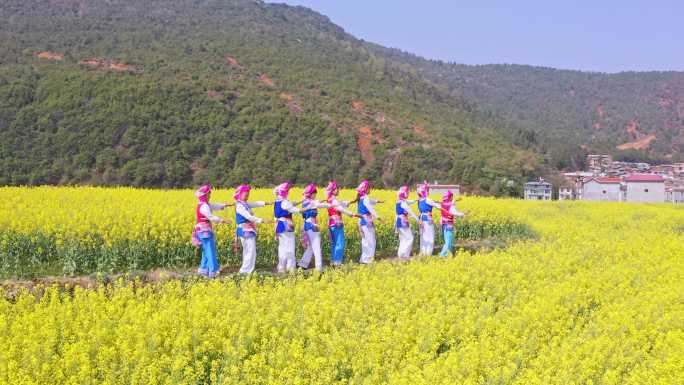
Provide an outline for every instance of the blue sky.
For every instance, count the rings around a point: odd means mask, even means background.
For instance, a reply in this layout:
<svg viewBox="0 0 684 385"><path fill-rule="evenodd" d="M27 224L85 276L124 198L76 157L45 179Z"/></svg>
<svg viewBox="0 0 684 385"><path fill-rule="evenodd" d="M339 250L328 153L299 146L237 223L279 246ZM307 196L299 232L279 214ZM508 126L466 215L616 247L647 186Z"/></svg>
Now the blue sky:
<svg viewBox="0 0 684 385"><path fill-rule="evenodd" d="M469 0L425 0L421 1L395 0L281 0L276 2L305 6L323 14L358 38L411 52L429 58L468 64L510 63L538 65L557 68L607 72L662 70L684 70L684 1L664 0L641 1L633 0L575 0L556 1L524 0Z"/></svg>

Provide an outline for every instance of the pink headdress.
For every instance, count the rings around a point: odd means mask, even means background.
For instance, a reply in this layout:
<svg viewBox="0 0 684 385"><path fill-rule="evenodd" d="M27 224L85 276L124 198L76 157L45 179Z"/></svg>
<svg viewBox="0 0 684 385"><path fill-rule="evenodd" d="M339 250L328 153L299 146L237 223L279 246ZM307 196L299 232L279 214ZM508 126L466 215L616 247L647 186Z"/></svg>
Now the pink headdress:
<svg viewBox="0 0 684 385"><path fill-rule="evenodd" d="M325 189L327 198L330 198L335 190L338 188L335 180L331 180Z"/></svg>
<svg viewBox="0 0 684 385"><path fill-rule="evenodd" d="M244 200L244 198L245 194L249 192L251 189L250 185L245 184L244 185L240 185L237 187L235 192L233 196L234 199L239 201Z"/></svg>
<svg viewBox="0 0 684 385"><path fill-rule="evenodd" d="M398 194L398 198L404 200L402 199L407 199L409 195L409 188L407 185L403 185L405 186L400 187L397 193Z"/></svg>
<svg viewBox="0 0 684 385"><path fill-rule="evenodd" d="M288 182L284 182L277 186L273 191L273 192L276 196L280 198L284 198L288 195L290 187L290 183Z"/></svg>
<svg viewBox="0 0 684 385"><path fill-rule="evenodd" d="M442 201L443 203L447 203L451 202L453 198L453 194L452 190L448 190L444 193Z"/></svg>
<svg viewBox="0 0 684 385"><path fill-rule="evenodd" d="M206 202L207 200L207 194L211 192L212 188L210 184L209 184L201 186L198 190L196 190L194 194L202 202Z"/></svg>
<svg viewBox="0 0 684 385"><path fill-rule="evenodd" d="M429 194L429 185L427 181L426 181L423 183L418 185L417 188L417 193L419 197L423 198L427 198Z"/></svg>
<svg viewBox="0 0 684 385"><path fill-rule="evenodd" d="M315 184L311 183L312 184L307 185L304 190L303 193L304 197L310 198L313 196L317 193L317 188Z"/></svg>
<svg viewBox="0 0 684 385"><path fill-rule="evenodd" d="M357 188L356 190L357 192L360 196L364 196L367 195L370 189L370 184L368 180L365 180L361 182L361 183Z"/></svg>

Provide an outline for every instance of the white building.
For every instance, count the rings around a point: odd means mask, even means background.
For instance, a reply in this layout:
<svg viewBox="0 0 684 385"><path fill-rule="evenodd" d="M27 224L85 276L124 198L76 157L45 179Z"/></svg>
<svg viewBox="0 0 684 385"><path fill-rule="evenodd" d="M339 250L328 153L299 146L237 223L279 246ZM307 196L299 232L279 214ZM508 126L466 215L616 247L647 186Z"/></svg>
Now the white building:
<svg viewBox="0 0 684 385"><path fill-rule="evenodd" d="M437 195L441 197L445 193L450 190L451 190L454 195L454 197L458 197L460 194L460 185L452 184L429 184L430 192L431 196L433 194Z"/></svg>
<svg viewBox="0 0 684 385"><path fill-rule="evenodd" d="M575 196L573 188L567 187L560 187L559 190L558 199L561 200L571 200L575 199Z"/></svg>
<svg viewBox="0 0 684 385"><path fill-rule="evenodd" d="M676 187L672 188L666 188L665 195L666 193L666 201L672 203L679 204L684 203L684 188L679 188Z"/></svg>
<svg viewBox="0 0 684 385"><path fill-rule="evenodd" d="M665 190L665 181L663 177L659 175L649 174L632 174L624 179L626 187L626 201L633 202L664 202L666 197Z"/></svg>
<svg viewBox="0 0 684 385"><path fill-rule="evenodd" d="M525 182L524 189L524 200L551 200L552 196L552 186L550 183L543 181Z"/></svg>
<svg viewBox="0 0 684 385"><path fill-rule="evenodd" d="M620 178L598 177L593 177L584 180L581 200L598 201L609 201L616 202L624 200L624 195L621 187L622 179Z"/></svg>

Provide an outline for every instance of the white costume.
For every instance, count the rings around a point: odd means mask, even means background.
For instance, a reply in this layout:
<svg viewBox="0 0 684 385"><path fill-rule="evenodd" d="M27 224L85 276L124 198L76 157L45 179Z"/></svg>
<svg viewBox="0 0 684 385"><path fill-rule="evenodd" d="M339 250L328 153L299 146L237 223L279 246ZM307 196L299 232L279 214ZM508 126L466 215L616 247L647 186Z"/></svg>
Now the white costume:
<svg viewBox="0 0 684 385"><path fill-rule="evenodd" d="M274 212L276 220L276 231L278 242L278 259L277 272L293 271L296 266L295 250L296 252L296 243L294 228L294 224L292 220L292 214L298 213L302 212L290 202L286 199L281 197L274 203Z"/></svg>
<svg viewBox="0 0 684 385"><path fill-rule="evenodd" d="M322 203L313 199L306 199L302 202L303 214L305 219L304 228L305 235L307 239L307 246L302 257L299 262L299 266L303 268L308 268L310 264L312 255L314 258L316 270L322 271L322 261L321 242L320 229L317 220L317 210L320 208L328 208L331 206L326 203Z"/></svg>
<svg viewBox="0 0 684 385"><path fill-rule="evenodd" d="M418 201L418 206L420 214L420 255L425 256L430 256L434 253L435 239L434 224L432 214L432 209L435 208L440 209L441 205L429 198L423 198Z"/></svg>
<svg viewBox="0 0 684 385"><path fill-rule="evenodd" d="M397 204L396 209L397 219L396 217L395 227L399 236L399 243L397 255L400 258L410 258L414 239L408 219L409 216L418 222L418 217L413 212L409 204L406 199L401 199Z"/></svg>
<svg viewBox="0 0 684 385"><path fill-rule="evenodd" d="M374 222L379 217L373 206L378 202L365 195L358 201L358 214L362 216L359 224L362 234L361 246L362 250L359 263L368 264L373 262L376 248L376 240Z"/></svg>
<svg viewBox="0 0 684 385"><path fill-rule="evenodd" d="M262 219L253 215L251 208L266 206L264 201L248 202L238 201L236 204L236 213L237 233L241 242L243 253L243 261L239 273L248 274L254 272L256 261L256 224L262 223Z"/></svg>

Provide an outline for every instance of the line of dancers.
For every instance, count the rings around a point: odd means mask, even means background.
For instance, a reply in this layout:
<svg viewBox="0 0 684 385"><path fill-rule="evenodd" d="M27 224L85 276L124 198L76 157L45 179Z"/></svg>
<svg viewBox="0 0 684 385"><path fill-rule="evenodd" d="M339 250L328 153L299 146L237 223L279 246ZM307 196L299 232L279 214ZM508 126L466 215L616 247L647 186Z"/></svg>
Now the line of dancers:
<svg viewBox="0 0 684 385"><path fill-rule="evenodd" d="M376 248L375 223L382 221L374 206L384 201L370 198L371 184L366 179L356 188L357 196L353 202L338 200L339 190L336 181L331 181L325 189L326 201L316 200L317 188L315 184L305 186L302 202L292 202L288 199L291 186L287 181L274 188L275 202L249 201L251 187L245 184L237 187L233 196L235 203L210 203L212 188L209 184L201 187L194 193L199 201L196 207L196 222L192 234L192 242L202 253L198 274L214 278L220 271L217 255L216 240L213 225L231 223L225 219L214 215L214 211L220 211L229 206L235 206L235 220L236 226L235 241L242 246L242 263L239 273L250 274L255 270L257 251L256 246L257 224L274 224L278 245L278 272L292 271L298 267L308 269L313 258L315 270L321 271L323 267L321 244L321 229L317 219L319 209L328 209L328 229L331 245L331 266L341 265L344 261L345 239L343 216L357 218L361 239L361 253L359 264L370 264L374 260ZM399 239L397 255L399 259L410 259L414 238L410 223L411 219L418 223L420 236L419 256L429 256L433 254L435 243L433 208L441 211L440 223L444 242L440 257L452 256L455 218L466 215L456 209L453 192L449 190L444 193L442 201L438 203L429 198L429 186L427 182L418 185L417 216L410 207L417 202L408 198L410 190L408 186L402 186L397 193L395 228ZM305 250L300 260L296 260L296 238L293 217L302 214L301 243ZM273 205L274 219L264 219L254 215L253 208ZM356 203L357 208L356 214L349 210L349 206Z"/></svg>

